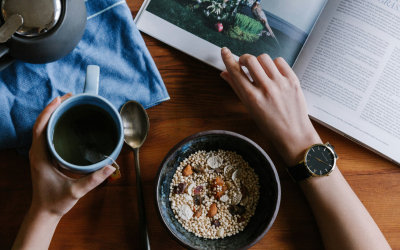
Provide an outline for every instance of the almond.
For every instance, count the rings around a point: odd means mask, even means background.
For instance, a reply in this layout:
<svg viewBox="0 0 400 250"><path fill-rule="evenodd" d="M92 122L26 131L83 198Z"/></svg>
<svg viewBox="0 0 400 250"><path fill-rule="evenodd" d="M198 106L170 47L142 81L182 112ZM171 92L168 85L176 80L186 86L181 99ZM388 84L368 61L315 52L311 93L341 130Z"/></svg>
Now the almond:
<svg viewBox="0 0 400 250"><path fill-rule="evenodd" d="M195 217L199 218L202 214L202 208L199 208L194 214Z"/></svg>
<svg viewBox="0 0 400 250"><path fill-rule="evenodd" d="M183 170L183 176L188 176L192 174L193 172L192 167L193 166L189 165Z"/></svg>
<svg viewBox="0 0 400 250"><path fill-rule="evenodd" d="M218 204L214 203L210 206L207 216L207 217L211 217L210 218L214 217L217 213L218 210L217 205Z"/></svg>

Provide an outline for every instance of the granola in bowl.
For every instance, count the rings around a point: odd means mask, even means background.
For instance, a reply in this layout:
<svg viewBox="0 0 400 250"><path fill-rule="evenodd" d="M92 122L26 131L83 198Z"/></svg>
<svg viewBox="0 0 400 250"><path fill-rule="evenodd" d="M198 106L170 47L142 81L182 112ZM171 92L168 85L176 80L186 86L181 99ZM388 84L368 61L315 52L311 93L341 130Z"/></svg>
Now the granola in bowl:
<svg viewBox="0 0 400 250"><path fill-rule="evenodd" d="M259 198L259 179L255 172L243 158L234 152L221 150L208 152L201 150L192 154L181 162L174 175L170 187L169 201L176 218L186 230L193 233L197 236L209 239L215 239L222 238L234 235L244 230L252 216L254 215Z"/></svg>

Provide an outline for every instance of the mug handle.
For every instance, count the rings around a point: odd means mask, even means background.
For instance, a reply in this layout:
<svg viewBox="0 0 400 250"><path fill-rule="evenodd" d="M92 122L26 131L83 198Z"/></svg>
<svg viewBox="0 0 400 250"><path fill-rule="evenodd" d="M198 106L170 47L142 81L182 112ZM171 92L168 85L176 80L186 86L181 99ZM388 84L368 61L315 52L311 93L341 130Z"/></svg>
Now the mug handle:
<svg viewBox="0 0 400 250"><path fill-rule="evenodd" d="M86 76L86 80L85 84L84 93L94 95L98 95L99 81L100 71L100 67L96 65L90 65L87 67Z"/></svg>

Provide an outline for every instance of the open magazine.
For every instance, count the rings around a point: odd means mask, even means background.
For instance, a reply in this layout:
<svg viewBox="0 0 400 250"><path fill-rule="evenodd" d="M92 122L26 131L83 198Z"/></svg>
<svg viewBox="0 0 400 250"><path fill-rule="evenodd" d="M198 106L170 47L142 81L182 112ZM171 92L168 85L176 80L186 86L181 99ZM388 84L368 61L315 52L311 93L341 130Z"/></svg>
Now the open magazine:
<svg viewBox="0 0 400 250"><path fill-rule="evenodd" d="M247 53L257 56L263 53L269 54L272 58L283 57L293 68L300 80L306 99L310 116L317 121L400 165L400 1L394 0L261 0L146 0L139 12L135 20L140 30L180 50L221 70L225 69L220 54L221 47L227 47L237 56Z"/></svg>

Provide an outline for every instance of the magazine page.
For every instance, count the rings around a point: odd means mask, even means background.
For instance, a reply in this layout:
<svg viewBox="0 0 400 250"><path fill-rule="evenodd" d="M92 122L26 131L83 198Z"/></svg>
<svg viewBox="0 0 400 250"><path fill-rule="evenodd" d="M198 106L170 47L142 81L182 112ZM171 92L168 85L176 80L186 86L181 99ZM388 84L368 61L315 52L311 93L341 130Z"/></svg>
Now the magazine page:
<svg viewBox="0 0 400 250"><path fill-rule="evenodd" d="M383 0L330 0L325 7L307 42L294 66L294 70L298 76L308 104L309 115L346 135L384 155L400 165L400 2Z"/></svg>
<svg viewBox="0 0 400 250"><path fill-rule="evenodd" d="M227 47L237 56L248 53L257 56L267 52L272 58L283 57L289 64L293 65L309 34L325 4L327 0L192 0L152 0L145 4L136 19L137 26L142 31L221 70L225 69L220 54L221 47Z"/></svg>

